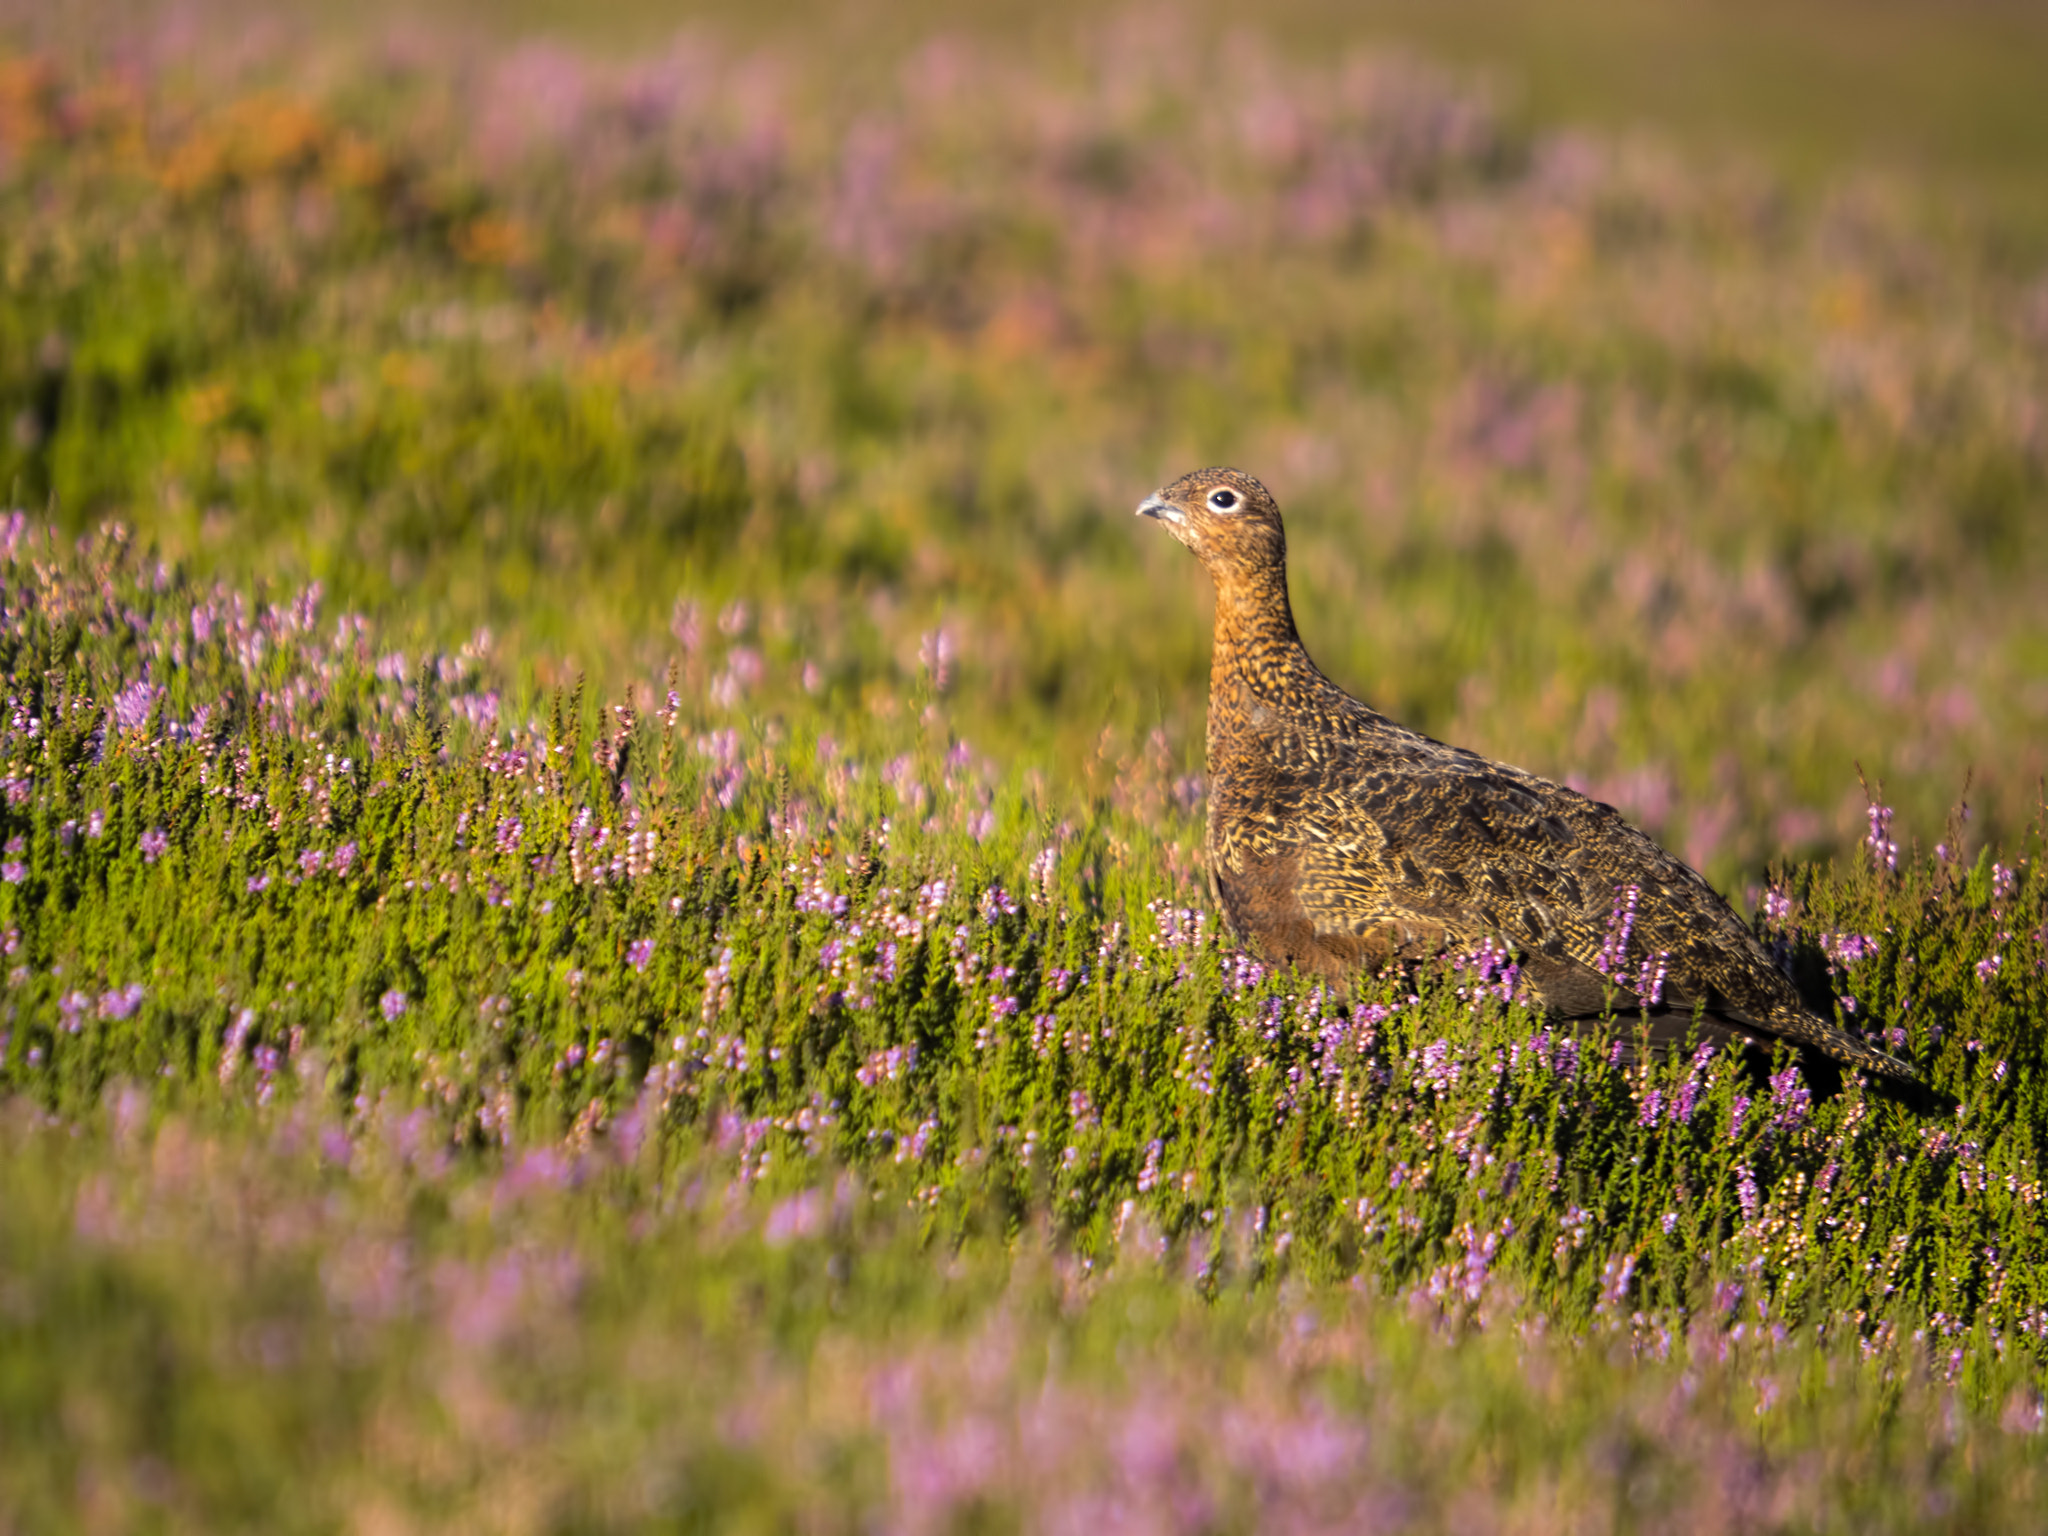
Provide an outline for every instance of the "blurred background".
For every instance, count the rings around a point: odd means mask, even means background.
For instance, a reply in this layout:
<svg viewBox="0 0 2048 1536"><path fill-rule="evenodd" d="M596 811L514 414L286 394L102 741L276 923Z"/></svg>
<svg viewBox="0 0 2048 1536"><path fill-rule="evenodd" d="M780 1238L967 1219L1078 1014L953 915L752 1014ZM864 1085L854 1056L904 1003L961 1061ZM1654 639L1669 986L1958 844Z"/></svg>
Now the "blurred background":
<svg viewBox="0 0 2048 1536"><path fill-rule="evenodd" d="M330 603L493 658L508 719L571 677L652 698L674 657L736 718L814 714L854 736L937 695L973 743L1085 797L1143 767L1198 811L1209 609L1199 569L1128 514L1145 490L1188 467L1232 460L1265 477L1289 514L1298 619L1324 669L1396 718L1608 797L1738 892L1772 857L1850 849L1865 827L1860 770L1928 843L1968 784L1976 836L2031 822L2048 758L2048 218L2048 11L2019 3L1391 0L1361 6L1279 0L1254 28L1220 6L702 4L140 5L90 0L0 12L0 470L18 502L81 530L115 516L194 568L277 584L319 579Z"/></svg>

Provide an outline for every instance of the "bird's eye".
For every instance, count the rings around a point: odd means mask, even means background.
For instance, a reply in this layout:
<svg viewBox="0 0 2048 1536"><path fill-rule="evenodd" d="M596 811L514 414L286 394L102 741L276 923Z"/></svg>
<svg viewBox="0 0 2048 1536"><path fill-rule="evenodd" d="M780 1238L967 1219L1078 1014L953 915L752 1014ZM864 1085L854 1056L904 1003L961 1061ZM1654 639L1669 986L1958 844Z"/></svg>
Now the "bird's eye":
<svg viewBox="0 0 2048 1536"><path fill-rule="evenodd" d="M1238 505L1240 499L1235 492L1227 489L1218 489L1211 492L1207 499L1208 506L1214 511L1226 513L1233 511Z"/></svg>

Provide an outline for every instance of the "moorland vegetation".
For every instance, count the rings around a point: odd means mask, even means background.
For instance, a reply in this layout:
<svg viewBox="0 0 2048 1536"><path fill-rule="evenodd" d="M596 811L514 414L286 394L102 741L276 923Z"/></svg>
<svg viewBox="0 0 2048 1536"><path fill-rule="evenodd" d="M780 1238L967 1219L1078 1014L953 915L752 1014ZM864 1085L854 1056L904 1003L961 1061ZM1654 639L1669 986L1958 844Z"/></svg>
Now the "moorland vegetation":
<svg viewBox="0 0 2048 1536"><path fill-rule="evenodd" d="M1153 14L1057 59L933 43L879 97L850 95L801 50L738 57L698 38L634 64L418 41L221 61L142 33L96 60L19 44L0 55L0 466L22 507L0 530L0 936L7 986L0 1035L0 1513L25 1529L782 1527L1332 1529L1378 1524L1727 1530L2024 1525L2039 1499L2048 1314L2041 1201L2048 892L2040 877L2048 288L2003 245L1908 181L1796 192L1755 167L1520 124L1470 85L1405 59L1304 63L1232 46L1229 99L1198 89L1216 45ZM1200 744L1208 628L1194 571L1128 514L1167 473L1221 457L1256 464L1288 501L1302 623L1326 668L1390 714L1609 797L1718 880L1836 1021L1912 1060L1951 1104L1936 1115L1705 1050L1631 1067L1606 1033L1563 1035L1509 991L1489 951L1375 977L1344 1002L1236 951L1202 897Z"/></svg>

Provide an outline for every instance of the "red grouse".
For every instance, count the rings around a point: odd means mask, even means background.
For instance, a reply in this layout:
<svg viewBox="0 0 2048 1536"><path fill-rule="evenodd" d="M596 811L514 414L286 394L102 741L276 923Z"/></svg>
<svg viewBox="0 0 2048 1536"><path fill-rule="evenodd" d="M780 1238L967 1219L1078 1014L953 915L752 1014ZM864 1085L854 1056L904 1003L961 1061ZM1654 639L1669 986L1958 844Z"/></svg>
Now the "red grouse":
<svg viewBox="0 0 2048 1536"><path fill-rule="evenodd" d="M1704 1038L1766 1049L1778 1038L1903 1085L1919 1082L1914 1069L1809 1012L1748 927L1703 878L1606 805L1542 778L1407 730L1345 693L1317 668L1300 642L1289 607L1282 516L1268 491L1248 473L1221 467L1193 472L1152 494L1136 510L1161 522L1205 563L1217 591L1209 711L1207 864L1212 892L1236 937L1265 957L1338 982L1385 962L1469 950L1489 939L1516 952L1524 987L1564 1020L1647 1012L1653 1047L1684 1040L1697 1012Z"/></svg>

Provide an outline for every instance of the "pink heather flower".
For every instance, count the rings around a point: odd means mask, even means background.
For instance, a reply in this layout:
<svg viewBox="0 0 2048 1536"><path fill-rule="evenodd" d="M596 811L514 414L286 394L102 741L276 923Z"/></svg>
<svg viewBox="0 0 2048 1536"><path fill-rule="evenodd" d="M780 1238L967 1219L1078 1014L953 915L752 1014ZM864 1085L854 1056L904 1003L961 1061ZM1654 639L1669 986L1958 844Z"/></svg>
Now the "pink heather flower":
<svg viewBox="0 0 2048 1536"><path fill-rule="evenodd" d="M127 986L107 992L99 999L98 1010L102 1018L112 1020L125 1020L135 1013L146 995L144 987L138 983L132 983Z"/></svg>
<svg viewBox="0 0 2048 1536"><path fill-rule="evenodd" d="M267 889L270 883L270 876L266 873L250 876L247 881L247 890L249 894L258 894Z"/></svg>
<svg viewBox="0 0 2048 1536"><path fill-rule="evenodd" d="M151 828L143 833L139 839L138 846L147 863L154 864L169 848L169 840L165 832L160 828Z"/></svg>
<svg viewBox="0 0 2048 1536"><path fill-rule="evenodd" d="M1746 1219L1754 1220L1760 1207L1760 1195L1753 1171L1746 1165L1737 1169L1737 1190L1738 1200Z"/></svg>
<svg viewBox="0 0 2048 1536"><path fill-rule="evenodd" d="M18 861L10 860L0 864L0 879L9 884L20 884L25 878L27 871L25 865Z"/></svg>
<svg viewBox="0 0 2048 1536"><path fill-rule="evenodd" d="M333 867L338 874L346 875L350 872L357 858L357 845L352 840L343 844L333 853Z"/></svg>
<svg viewBox="0 0 2048 1536"><path fill-rule="evenodd" d="M634 942L627 947L627 961L636 972L644 973L651 959L655 947L652 939L644 938Z"/></svg>
<svg viewBox="0 0 2048 1536"><path fill-rule="evenodd" d="M952 662L955 648L953 640L946 628L942 627L926 633L921 637L918 662L929 678L934 693L943 695L949 690L952 676Z"/></svg>
<svg viewBox="0 0 2048 1536"><path fill-rule="evenodd" d="M409 1001L406 992L394 989L384 993L380 999L380 1008L386 1022L395 1021L408 1011Z"/></svg>
<svg viewBox="0 0 2048 1536"><path fill-rule="evenodd" d="M1159 1181L1163 1156L1163 1140L1155 1139L1147 1144L1145 1157L1137 1183L1138 1192L1145 1193L1153 1189Z"/></svg>
<svg viewBox="0 0 2048 1536"><path fill-rule="evenodd" d="M1615 903L1609 918L1606 936L1593 964L1602 975L1613 976L1626 964L1636 910L1640 896L1640 887L1633 885L1619 886L1615 887Z"/></svg>
<svg viewBox="0 0 2048 1536"><path fill-rule="evenodd" d="M1896 843L1890 838L1890 828L1894 813L1890 807L1873 804L1868 809L1869 828L1865 841L1871 853L1874 866L1896 871L1898 850Z"/></svg>

